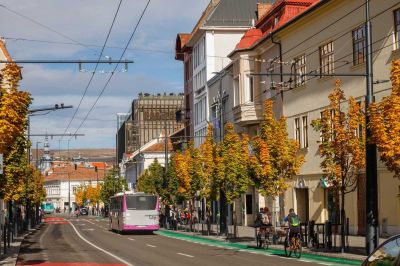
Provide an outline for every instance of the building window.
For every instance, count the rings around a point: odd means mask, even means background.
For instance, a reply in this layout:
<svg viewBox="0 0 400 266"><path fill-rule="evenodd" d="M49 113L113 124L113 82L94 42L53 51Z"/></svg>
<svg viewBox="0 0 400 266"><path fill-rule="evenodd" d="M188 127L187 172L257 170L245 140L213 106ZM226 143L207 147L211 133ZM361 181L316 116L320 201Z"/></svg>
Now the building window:
<svg viewBox="0 0 400 266"><path fill-rule="evenodd" d="M295 118L295 140L299 143L299 147L301 144L301 133L300 122L300 118Z"/></svg>
<svg viewBox="0 0 400 266"><path fill-rule="evenodd" d="M395 41L396 49L400 49L400 9L398 9L394 11L395 27Z"/></svg>
<svg viewBox="0 0 400 266"><path fill-rule="evenodd" d="M333 46L333 42L330 42L326 44L319 47L320 57L320 77L321 77L325 74L332 74L334 71L334 59Z"/></svg>
<svg viewBox="0 0 400 266"><path fill-rule="evenodd" d="M303 148L307 148L308 146L308 129L307 116L302 116L302 142L301 147Z"/></svg>
<svg viewBox="0 0 400 266"><path fill-rule="evenodd" d="M239 79L237 78L235 79L234 80L234 106L238 106L240 103L240 97L239 93L240 93L239 83Z"/></svg>
<svg viewBox="0 0 400 266"><path fill-rule="evenodd" d="M254 213L252 212L253 208L252 203L252 195L250 194L246 194L246 214L250 214Z"/></svg>
<svg viewBox="0 0 400 266"><path fill-rule="evenodd" d="M296 74L295 81L295 86L297 87L302 85L305 84L306 80L306 78L304 75L306 72L306 58L305 54L302 55L295 58L295 66L294 64L295 70L295 76Z"/></svg>
<svg viewBox="0 0 400 266"><path fill-rule="evenodd" d="M366 42L365 29L365 25L362 25L352 31L353 41L353 64L356 65L360 64L364 62L365 62L366 50Z"/></svg>
<svg viewBox="0 0 400 266"><path fill-rule="evenodd" d="M249 83L248 100L250 102L254 102L254 79L255 77L250 75L249 78Z"/></svg>

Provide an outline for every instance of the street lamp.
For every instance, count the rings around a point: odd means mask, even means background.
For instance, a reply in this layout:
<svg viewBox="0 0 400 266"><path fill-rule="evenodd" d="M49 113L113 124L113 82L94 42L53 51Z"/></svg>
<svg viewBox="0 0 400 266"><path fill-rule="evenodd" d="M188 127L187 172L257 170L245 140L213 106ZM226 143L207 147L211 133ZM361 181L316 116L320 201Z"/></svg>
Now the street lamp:
<svg viewBox="0 0 400 266"><path fill-rule="evenodd" d="M39 141L37 141L36 144L36 161L35 159L36 164L36 168L37 170L39 165L38 162L38 144L43 142Z"/></svg>

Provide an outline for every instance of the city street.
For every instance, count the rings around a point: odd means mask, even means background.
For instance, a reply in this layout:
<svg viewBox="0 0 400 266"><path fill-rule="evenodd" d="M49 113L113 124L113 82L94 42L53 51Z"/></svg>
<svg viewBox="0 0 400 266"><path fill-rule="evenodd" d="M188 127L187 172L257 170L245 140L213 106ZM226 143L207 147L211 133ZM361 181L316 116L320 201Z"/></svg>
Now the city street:
<svg viewBox="0 0 400 266"><path fill-rule="evenodd" d="M256 254L223 248L203 245L166 237L155 234L128 234L122 235L109 231L107 220L84 216L77 218L70 216L49 217L44 224L37 231L26 238L21 247L17 265L26 265L39 264L52 265L86 264L119 265L123 264L132 265L238 265L319 265L319 263L306 262L292 258L290 259L279 256ZM323 265L335 265L324 262Z"/></svg>

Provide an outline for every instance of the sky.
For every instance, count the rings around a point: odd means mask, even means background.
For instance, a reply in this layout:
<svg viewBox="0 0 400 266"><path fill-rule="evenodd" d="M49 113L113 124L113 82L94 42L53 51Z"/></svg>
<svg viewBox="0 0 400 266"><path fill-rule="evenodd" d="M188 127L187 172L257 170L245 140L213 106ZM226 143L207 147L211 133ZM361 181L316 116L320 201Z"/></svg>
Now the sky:
<svg viewBox="0 0 400 266"><path fill-rule="evenodd" d="M80 72L78 64L21 64L23 79L20 84L20 89L30 92L33 99L30 109L53 107L56 104L74 105L72 109L57 110L49 113L30 117L30 134L78 133L86 136L74 138L64 137L61 141L58 136L50 140L51 149L100 148L115 148L116 114L129 112L131 102L141 92L156 93L173 92L178 93L183 91L183 63L174 59L175 42L177 33L190 33L210 0L151 0L149 5L123 58L135 61L128 66L128 72L123 71L123 65L119 66L98 102L94 104L110 76L115 65L101 64L98 68L75 117L68 128L67 127L76 111L95 68L95 64L83 64ZM14 60L38 59L61 60L98 59L118 6L119 0L56 1L52 0L0 0L0 37L4 38L8 50ZM115 60L119 59L147 3L147 0L123 0L121 6L102 56L103 61L110 57ZM33 148L37 144L40 149L43 145L44 137L31 137ZM95 106L80 129L76 131L93 105Z"/></svg>

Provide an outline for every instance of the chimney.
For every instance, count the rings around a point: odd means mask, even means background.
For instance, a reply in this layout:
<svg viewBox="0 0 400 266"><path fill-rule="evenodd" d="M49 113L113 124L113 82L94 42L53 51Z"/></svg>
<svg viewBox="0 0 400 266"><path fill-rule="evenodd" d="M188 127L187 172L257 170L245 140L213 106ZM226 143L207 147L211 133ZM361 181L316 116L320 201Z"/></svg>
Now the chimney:
<svg viewBox="0 0 400 266"><path fill-rule="evenodd" d="M257 20L258 20L264 16L271 8L273 4L269 3L257 3Z"/></svg>

